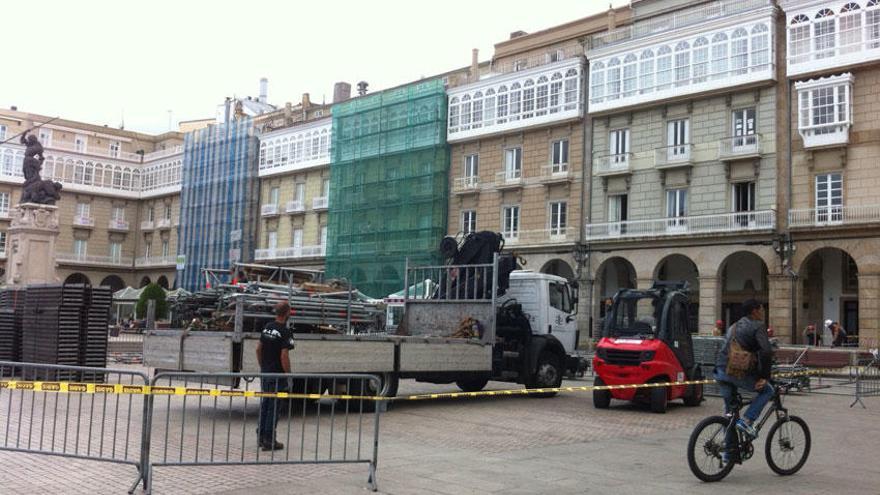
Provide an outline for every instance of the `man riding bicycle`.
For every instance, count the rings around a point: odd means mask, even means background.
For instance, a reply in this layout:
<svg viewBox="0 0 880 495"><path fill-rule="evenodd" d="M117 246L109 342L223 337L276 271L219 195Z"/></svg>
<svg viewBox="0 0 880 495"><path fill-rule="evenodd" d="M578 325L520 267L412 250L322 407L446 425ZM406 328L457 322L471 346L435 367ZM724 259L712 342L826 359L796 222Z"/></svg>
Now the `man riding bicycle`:
<svg viewBox="0 0 880 495"><path fill-rule="evenodd" d="M746 315L728 329L725 342L718 356L714 377L719 383L720 392L725 402L726 413L731 413L736 388L757 392L757 396L752 401L742 418L737 421L736 428L753 439L758 435L754 425L765 406L775 393L770 381L773 351L764 324L764 307L755 299L747 299L742 306ZM750 357L747 365L742 364L745 357Z"/></svg>

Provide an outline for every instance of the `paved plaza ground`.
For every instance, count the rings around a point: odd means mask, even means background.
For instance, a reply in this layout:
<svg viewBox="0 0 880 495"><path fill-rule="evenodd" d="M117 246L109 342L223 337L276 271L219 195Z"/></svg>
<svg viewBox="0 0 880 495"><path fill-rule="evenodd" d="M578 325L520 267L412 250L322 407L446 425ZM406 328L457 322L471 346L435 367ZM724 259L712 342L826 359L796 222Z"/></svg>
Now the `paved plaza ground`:
<svg viewBox="0 0 880 495"><path fill-rule="evenodd" d="M850 407L850 397L813 394L787 397L791 411L805 418L812 429L813 445L809 461L799 474L785 479L772 473L764 460L762 439L760 452L721 483L701 484L686 467L685 448L692 427L702 418L721 410L720 398L710 398L698 409L674 404L666 415L653 414L643 408L615 402L610 410L594 410L589 393L571 393L548 399L514 397L396 403L381 419L378 483L380 494L426 494L645 493L659 494L728 493L879 494L880 482L877 454L880 443L880 398L866 398L867 408ZM154 493L267 494L315 493L365 494L367 465L322 465L318 466L161 467L154 469ZM136 475L134 467L20 453L0 452L0 493L124 494ZM454 386L439 386L402 381L401 394L454 389ZM507 384L491 383L488 388L505 388ZM582 385L587 382L578 380L566 384Z"/></svg>

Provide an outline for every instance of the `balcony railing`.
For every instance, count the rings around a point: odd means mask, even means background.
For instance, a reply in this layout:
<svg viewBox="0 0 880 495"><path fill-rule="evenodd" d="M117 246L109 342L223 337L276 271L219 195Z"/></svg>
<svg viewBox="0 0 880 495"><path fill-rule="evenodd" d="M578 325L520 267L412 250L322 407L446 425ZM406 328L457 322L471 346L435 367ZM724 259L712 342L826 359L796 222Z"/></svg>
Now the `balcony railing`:
<svg viewBox="0 0 880 495"><path fill-rule="evenodd" d="M725 138L719 141L718 158L721 161L729 161L733 160L759 157L762 153L761 142L761 136L757 134L752 135L738 136Z"/></svg>
<svg viewBox="0 0 880 495"><path fill-rule="evenodd" d="M10 219L11 217L9 209L4 209L0 210L0 219Z"/></svg>
<svg viewBox="0 0 880 495"><path fill-rule="evenodd" d="M129 231L129 222L124 220L112 219L109 221L108 228L109 230L124 231Z"/></svg>
<svg viewBox="0 0 880 495"><path fill-rule="evenodd" d="M4 248L4 250L0 250L0 259L4 259L4 261L7 257L7 254L5 250Z"/></svg>
<svg viewBox="0 0 880 495"><path fill-rule="evenodd" d="M162 150L158 150L144 155L144 162L148 162L173 155L183 153L183 145L178 145Z"/></svg>
<svg viewBox="0 0 880 495"><path fill-rule="evenodd" d="M75 216L72 223L76 226L85 227L94 227L94 219L90 217L79 216Z"/></svg>
<svg viewBox="0 0 880 495"><path fill-rule="evenodd" d="M286 213L291 214L303 213L305 210L304 202L301 200L294 200L286 203L285 210Z"/></svg>
<svg viewBox="0 0 880 495"><path fill-rule="evenodd" d="M724 233L764 230L769 230L775 227L775 211L771 210L711 215L707 215L614 222L590 224L586 224L586 239L591 240L642 237L660 237L667 236Z"/></svg>
<svg viewBox="0 0 880 495"><path fill-rule="evenodd" d="M158 229L170 229L172 226L172 220L169 218L162 218L162 219L157 220L156 225Z"/></svg>
<svg viewBox="0 0 880 495"><path fill-rule="evenodd" d="M480 191L480 187L479 176L468 176L464 177L455 178L453 185L453 194L466 194Z"/></svg>
<svg viewBox="0 0 880 495"><path fill-rule="evenodd" d="M330 197L326 196L319 197L313 198L312 207L313 210L324 210L328 208L329 202L329 198Z"/></svg>
<svg viewBox="0 0 880 495"><path fill-rule="evenodd" d="M607 176L625 174L629 174L632 170L632 153L621 153L596 157L593 162L594 168L594 175L601 176Z"/></svg>
<svg viewBox="0 0 880 495"><path fill-rule="evenodd" d="M58 253L56 256L57 261L61 262L118 266L132 266L133 260L132 256L107 256L89 255L74 253Z"/></svg>
<svg viewBox="0 0 880 495"><path fill-rule="evenodd" d="M155 225L154 221L150 220L145 220L143 221L142 221L140 226L140 230L145 231L154 229Z"/></svg>
<svg viewBox="0 0 880 495"><path fill-rule="evenodd" d="M568 182L574 179L569 164L557 164L555 165L546 165L542 167L541 180L543 183L547 184L563 182Z"/></svg>
<svg viewBox="0 0 880 495"><path fill-rule="evenodd" d="M176 265L176 256L157 256L139 257L135 259L135 267L141 267L168 266Z"/></svg>
<svg viewBox="0 0 880 495"><path fill-rule="evenodd" d="M683 144L664 147L655 149L655 167L660 169L665 168L672 168L684 166L689 166L693 164L693 144Z"/></svg>
<svg viewBox="0 0 880 495"><path fill-rule="evenodd" d="M325 255L325 245L314 245L310 246L295 246L282 248L266 249L257 249L255 252L255 259L260 260L295 258L320 257Z"/></svg>
<svg viewBox="0 0 880 495"><path fill-rule="evenodd" d="M261 216L266 217L275 216L279 215L279 205L276 203L270 203L268 204L263 204L261 207Z"/></svg>
<svg viewBox="0 0 880 495"><path fill-rule="evenodd" d="M521 170L506 170L495 174L495 188L500 189L522 187L524 182Z"/></svg>
<svg viewBox="0 0 880 495"><path fill-rule="evenodd" d="M577 241L578 234L575 228L571 227L561 227L563 228L525 231L518 231L514 233L509 232L503 233L506 244L519 246L532 245L563 244Z"/></svg>
<svg viewBox="0 0 880 495"><path fill-rule="evenodd" d="M874 223L880 222L880 205L868 205L864 206L835 206L806 209L793 209L789 211L789 226L793 228L818 226L816 227Z"/></svg>

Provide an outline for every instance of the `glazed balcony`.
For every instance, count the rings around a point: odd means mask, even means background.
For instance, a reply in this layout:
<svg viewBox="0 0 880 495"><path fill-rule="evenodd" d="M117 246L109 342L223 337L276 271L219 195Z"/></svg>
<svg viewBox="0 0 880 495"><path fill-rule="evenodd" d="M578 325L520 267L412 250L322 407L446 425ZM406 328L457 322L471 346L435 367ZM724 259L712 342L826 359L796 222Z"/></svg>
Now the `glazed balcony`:
<svg viewBox="0 0 880 495"><path fill-rule="evenodd" d="M581 115L583 106L581 86L582 56L573 56L563 60L502 74L495 74L476 82L449 90L448 123L447 141L453 142L520 129L576 119Z"/></svg>
<svg viewBox="0 0 880 495"><path fill-rule="evenodd" d="M749 212L665 218L589 224L586 225L586 241L611 240L615 239L718 234L771 230L775 228L775 211L771 210Z"/></svg>

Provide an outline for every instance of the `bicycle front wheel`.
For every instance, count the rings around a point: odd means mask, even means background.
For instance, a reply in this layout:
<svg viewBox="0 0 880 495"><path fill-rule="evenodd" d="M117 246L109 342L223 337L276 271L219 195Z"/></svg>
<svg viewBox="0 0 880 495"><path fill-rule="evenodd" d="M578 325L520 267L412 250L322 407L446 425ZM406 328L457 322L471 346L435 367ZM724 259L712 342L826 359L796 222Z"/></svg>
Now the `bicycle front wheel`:
<svg viewBox="0 0 880 495"><path fill-rule="evenodd" d="M712 416L703 420L696 426L691 435L688 444L687 456L690 469L696 477L705 482L716 482L727 476L733 467L733 462L724 462L723 455L727 448L725 440L729 420L720 416Z"/></svg>
<svg viewBox="0 0 880 495"><path fill-rule="evenodd" d="M795 416L788 416L778 419L772 426L768 434L765 446L766 459L770 468L779 475L785 476L794 474L802 468L809 456L811 445L811 438L810 431L806 423L802 418Z"/></svg>

